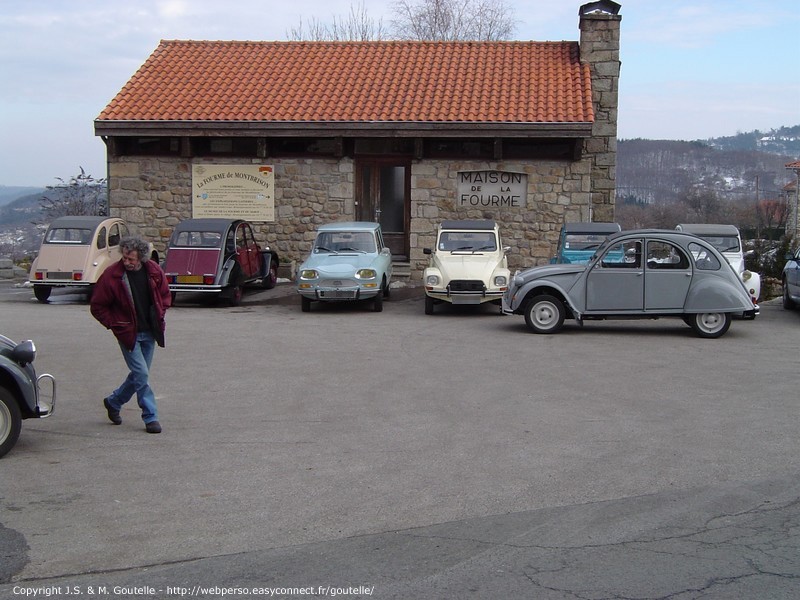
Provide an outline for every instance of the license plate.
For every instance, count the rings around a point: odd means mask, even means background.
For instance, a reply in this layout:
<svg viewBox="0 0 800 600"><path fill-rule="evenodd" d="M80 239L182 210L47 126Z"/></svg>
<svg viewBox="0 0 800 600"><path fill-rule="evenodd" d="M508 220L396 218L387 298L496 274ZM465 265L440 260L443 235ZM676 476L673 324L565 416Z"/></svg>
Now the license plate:
<svg viewBox="0 0 800 600"><path fill-rule="evenodd" d="M179 275L177 278L177 283L196 284L203 283L203 275Z"/></svg>

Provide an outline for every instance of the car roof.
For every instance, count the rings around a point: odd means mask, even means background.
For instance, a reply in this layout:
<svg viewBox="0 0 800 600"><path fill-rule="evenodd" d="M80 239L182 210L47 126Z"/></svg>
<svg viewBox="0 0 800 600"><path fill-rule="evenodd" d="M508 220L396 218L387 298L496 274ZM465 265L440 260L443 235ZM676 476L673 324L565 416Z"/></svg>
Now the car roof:
<svg viewBox="0 0 800 600"><path fill-rule="evenodd" d="M180 222L175 228L175 232L186 231L200 231L225 233L232 224L240 222L240 219L214 218L199 218L195 219L188 219Z"/></svg>
<svg viewBox="0 0 800 600"><path fill-rule="evenodd" d="M89 229L94 229L104 221L114 219L116 218L104 216L91 216L83 215L81 216L64 216L54 219L49 226L50 228L61 227Z"/></svg>
<svg viewBox="0 0 800 600"><path fill-rule="evenodd" d="M378 223L372 222L350 221L348 222L337 222L324 224L318 227L318 231L376 231L380 226Z"/></svg>
<svg viewBox="0 0 800 600"><path fill-rule="evenodd" d="M738 235L739 233L738 229L733 225L727 224L680 224L676 226L676 230L684 231L698 235Z"/></svg>
<svg viewBox="0 0 800 600"><path fill-rule="evenodd" d="M492 220L446 220L441 222L440 227L442 229L448 229L461 230L465 229L472 230L492 230L497 226L496 222Z"/></svg>
<svg viewBox="0 0 800 600"><path fill-rule="evenodd" d="M607 243L625 237L658 237L666 239L680 240L686 242L689 240L696 240L708 244L701 238L693 233L672 229L666 229L651 228L647 229L626 230L615 233L607 237Z"/></svg>
<svg viewBox="0 0 800 600"><path fill-rule="evenodd" d="M584 233L588 234L599 233L613 233L621 231L621 227L618 223L596 222L568 222L563 224L563 231L569 233Z"/></svg>

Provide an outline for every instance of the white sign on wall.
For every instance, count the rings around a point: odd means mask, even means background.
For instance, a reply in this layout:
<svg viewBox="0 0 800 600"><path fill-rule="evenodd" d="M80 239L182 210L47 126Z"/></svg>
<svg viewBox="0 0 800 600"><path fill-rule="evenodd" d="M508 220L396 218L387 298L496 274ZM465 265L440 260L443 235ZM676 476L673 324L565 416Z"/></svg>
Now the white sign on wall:
<svg viewBox="0 0 800 600"><path fill-rule="evenodd" d="M526 207L527 187L527 174L522 173L499 171L464 171L457 174L458 187L457 194L457 207L462 208L474 208L517 209Z"/></svg>
<svg viewBox="0 0 800 600"><path fill-rule="evenodd" d="M192 166L192 218L237 218L253 221L275 221L274 200L274 170L272 166L262 165L217 165L197 164Z"/></svg>

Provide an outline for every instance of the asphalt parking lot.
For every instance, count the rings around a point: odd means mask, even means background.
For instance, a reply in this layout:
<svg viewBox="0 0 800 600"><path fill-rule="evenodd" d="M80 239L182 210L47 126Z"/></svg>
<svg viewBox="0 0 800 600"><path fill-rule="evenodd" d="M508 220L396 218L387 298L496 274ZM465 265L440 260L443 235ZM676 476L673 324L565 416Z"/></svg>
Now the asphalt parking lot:
<svg viewBox="0 0 800 600"><path fill-rule="evenodd" d="M749 599L800 597L800 471L797 373L800 312L783 311L778 300L765 303L755 322L735 321L721 340L699 339L681 320L594 322L549 337L529 334L521 317L500 316L494 308L449 307L425 317L420 290L395 290L381 314L355 305L326 306L306 314L286 285L246 295L242 307L230 308L183 298L167 315L167 348L156 352L152 378L164 432L146 435L134 402L122 411L123 425L112 426L100 401L126 374L113 336L93 320L80 297L55 295L53 304L38 304L29 289L0 284L1 333L13 339L35 339L38 370L56 375L60 400L52 419L25 421L18 445L0 463L0 597L172 598L275 597L550 599L602 598Z"/></svg>

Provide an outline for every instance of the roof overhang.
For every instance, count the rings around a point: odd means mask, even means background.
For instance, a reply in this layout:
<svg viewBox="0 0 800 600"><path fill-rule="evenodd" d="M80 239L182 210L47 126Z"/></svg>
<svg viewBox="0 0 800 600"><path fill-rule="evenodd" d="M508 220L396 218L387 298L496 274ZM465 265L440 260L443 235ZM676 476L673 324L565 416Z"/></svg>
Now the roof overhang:
<svg viewBox="0 0 800 600"><path fill-rule="evenodd" d="M589 122L549 122L529 123L507 122L296 122L217 121L127 121L98 120L94 122L96 136L125 136L228 137L419 137L430 138L443 137L454 138L499 137L564 138L583 138L591 136L593 123Z"/></svg>

